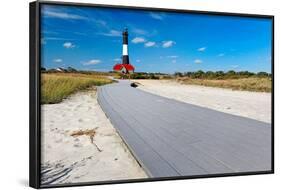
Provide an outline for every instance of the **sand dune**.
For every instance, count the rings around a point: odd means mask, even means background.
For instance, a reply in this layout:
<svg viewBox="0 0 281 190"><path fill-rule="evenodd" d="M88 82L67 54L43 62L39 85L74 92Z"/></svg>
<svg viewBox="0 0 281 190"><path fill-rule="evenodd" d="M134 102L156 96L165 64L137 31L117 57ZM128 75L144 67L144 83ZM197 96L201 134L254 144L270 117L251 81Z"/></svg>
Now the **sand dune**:
<svg viewBox="0 0 281 190"><path fill-rule="evenodd" d="M242 91L235 91L227 89L208 87L201 86L195 85L189 85L181 84L177 82L169 80L132 80L141 83L138 88L148 92L152 93L169 98L188 103L193 104L204 107L236 115L250 118L269 123L271 123L271 93L254 92Z"/></svg>
<svg viewBox="0 0 281 190"><path fill-rule="evenodd" d="M81 92L74 95L58 104L42 105L42 127L41 131L42 137L42 184L57 184L64 183L87 182L109 180L147 178L145 173L135 160L99 106L96 99L96 91L89 92ZM84 136L81 132L85 132Z"/></svg>

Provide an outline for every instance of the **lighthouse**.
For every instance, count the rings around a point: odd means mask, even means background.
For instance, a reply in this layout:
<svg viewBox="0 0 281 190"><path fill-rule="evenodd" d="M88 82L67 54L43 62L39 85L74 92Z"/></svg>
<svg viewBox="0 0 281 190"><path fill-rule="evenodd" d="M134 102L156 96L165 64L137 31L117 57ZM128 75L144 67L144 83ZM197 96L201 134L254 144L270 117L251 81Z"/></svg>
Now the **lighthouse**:
<svg viewBox="0 0 281 190"><path fill-rule="evenodd" d="M129 60L128 49L128 31L129 30L125 29L122 34L123 38L123 47L122 60L122 64L129 64Z"/></svg>
<svg viewBox="0 0 281 190"><path fill-rule="evenodd" d="M122 33L123 42L122 45L122 63L117 63L119 64L114 65L113 70L120 73L125 74L129 74L133 73L135 69L133 65L130 64L128 50L128 31L126 28Z"/></svg>

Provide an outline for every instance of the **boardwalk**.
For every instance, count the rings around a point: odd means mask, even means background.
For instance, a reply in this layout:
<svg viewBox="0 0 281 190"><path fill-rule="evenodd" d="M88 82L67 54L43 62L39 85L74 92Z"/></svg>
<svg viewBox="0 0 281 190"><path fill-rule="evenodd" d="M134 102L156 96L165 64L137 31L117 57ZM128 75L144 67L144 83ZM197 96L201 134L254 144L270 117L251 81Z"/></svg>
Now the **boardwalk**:
<svg viewBox="0 0 281 190"><path fill-rule="evenodd" d="M271 170L271 125L267 123L223 113L151 94L132 87L131 88L128 81L121 81L118 83L103 86L98 89L98 100L102 108L132 152L149 176L154 177L186 176L222 173L245 172Z"/></svg>

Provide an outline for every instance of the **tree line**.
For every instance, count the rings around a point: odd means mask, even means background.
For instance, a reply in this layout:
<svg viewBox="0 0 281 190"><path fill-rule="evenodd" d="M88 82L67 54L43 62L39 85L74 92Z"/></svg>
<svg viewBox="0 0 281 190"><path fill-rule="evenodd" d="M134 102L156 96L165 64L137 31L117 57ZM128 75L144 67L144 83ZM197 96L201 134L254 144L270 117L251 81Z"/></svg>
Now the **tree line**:
<svg viewBox="0 0 281 190"><path fill-rule="evenodd" d="M175 71L174 76L179 77L187 77L195 79L236 79L240 78L257 77L271 77L271 73L264 72L260 72L256 73L247 71L238 71L231 70L226 72L222 71L209 71L205 72L201 70L197 70L199 71L191 72L176 72Z"/></svg>

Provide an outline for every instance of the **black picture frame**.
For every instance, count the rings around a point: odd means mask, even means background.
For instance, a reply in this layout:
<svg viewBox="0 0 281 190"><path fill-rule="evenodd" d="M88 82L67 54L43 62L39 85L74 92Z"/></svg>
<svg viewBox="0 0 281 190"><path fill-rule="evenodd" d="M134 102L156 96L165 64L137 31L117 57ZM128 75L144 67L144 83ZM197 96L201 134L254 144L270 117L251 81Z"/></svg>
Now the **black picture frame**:
<svg viewBox="0 0 281 190"><path fill-rule="evenodd" d="M29 100L29 174L29 183L30 187L37 188L67 187L90 185L112 184L123 183L147 182L167 180L176 180L200 178L222 177L247 175L268 174L274 174L274 15L263 15L239 13L217 12L192 10L172 9L163 8L141 7L114 5L80 3L45 1L36 1L29 4L29 57L30 61L29 70L29 91L30 95ZM40 102L40 58L41 54L40 45L40 7L45 4L52 5L77 6L84 7L93 7L114 8L136 10L143 10L167 12L188 13L208 15L216 15L240 17L261 18L272 19L272 31L271 50L272 48L271 57L272 88L271 99L271 109L272 114L271 119L271 161L271 169L267 171L244 172L220 174L211 174L192 176L169 177L161 178L136 179L134 180L119 180L95 182L88 182L65 184L51 185L45 186L40 184L40 180L41 140L40 123L41 119Z"/></svg>

